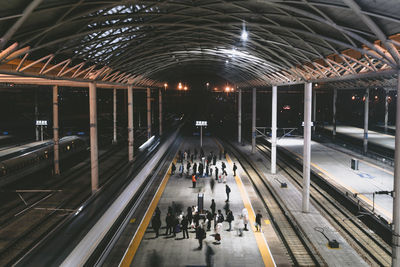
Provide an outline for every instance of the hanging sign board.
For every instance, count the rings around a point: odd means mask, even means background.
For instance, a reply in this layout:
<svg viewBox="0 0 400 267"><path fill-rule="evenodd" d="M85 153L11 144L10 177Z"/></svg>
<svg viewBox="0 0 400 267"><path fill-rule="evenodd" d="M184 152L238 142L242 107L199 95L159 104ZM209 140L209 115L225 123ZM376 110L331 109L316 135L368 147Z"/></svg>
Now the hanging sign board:
<svg viewBox="0 0 400 267"><path fill-rule="evenodd" d="M207 121L196 121L196 126L207 126Z"/></svg>
<svg viewBox="0 0 400 267"><path fill-rule="evenodd" d="M47 120L36 120L36 125L39 126L47 126L48 124L47 125Z"/></svg>

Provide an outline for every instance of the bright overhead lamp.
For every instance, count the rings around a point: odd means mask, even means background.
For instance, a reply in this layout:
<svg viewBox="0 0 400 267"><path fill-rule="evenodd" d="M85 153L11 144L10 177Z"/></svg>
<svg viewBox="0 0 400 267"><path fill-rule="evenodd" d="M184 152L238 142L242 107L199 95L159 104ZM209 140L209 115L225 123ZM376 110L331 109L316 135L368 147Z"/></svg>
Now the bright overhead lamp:
<svg viewBox="0 0 400 267"><path fill-rule="evenodd" d="M248 37L248 34L246 30L244 29L243 28L241 35L242 42L243 41L247 41Z"/></svg>

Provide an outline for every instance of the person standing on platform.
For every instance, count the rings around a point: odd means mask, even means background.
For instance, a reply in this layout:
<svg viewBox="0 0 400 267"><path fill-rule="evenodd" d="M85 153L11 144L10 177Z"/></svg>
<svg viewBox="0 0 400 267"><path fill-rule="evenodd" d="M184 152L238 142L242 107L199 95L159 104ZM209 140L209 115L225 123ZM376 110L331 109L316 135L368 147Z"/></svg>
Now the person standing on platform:
<svg viewBox="0 0 400 267"><path fill-rule="evenodd" d="M197 228L197 233L199 244L199 250L201 250L203 245L203 240L204 240L206 236L206 232L205 231L201 225L200 224Z"/></svg>
<svg viewBox="0 0 400 267"><path fill-rule="evenodd" d="M233 166L234 178L236 176L236 172L237 168L236 164L234 162Z"/></svg>
<svg viewBox="0 0 400 267"><path fill-rule="evenodd" d="M246 208L243 208L242 211L242 215L244 227L244 231L248 231L247 227L248 221L249 223L248 213Z"/></svg>
<svg viewBox="0 0 400 267"><path fill-rule="evenodd" d="M227 214L227 219L226 219L229 224L229 228L228 231L231 231L231 224L234 219L233 214L231 210L229 210Z"/></svg>
<svg viewBox="0 0 400 267"><path fill-rule="evenodd" d="M197 174L197 163L194 163L193 166L193 174Z"/></svg>
<svg viewBox="0 0 400 267"><path fill-rule="evenodd" d="M187 216L185 216L183 218L182 217L181 226L183 234L183 239L185 239L185 233L186 235L187 240L189 238L188 231L188 226L189 222Z"/></svg>
<svg viewBox="0 0 400 267"><path fill-rule="evenodd" d="M210 231L211 227L211 222L213 219L213 214L209 211L208 210L206 214L207 222L207 231Z"/></svg>
<svg viewBox="0 0 400 267"><path fill-rule="evenodd" d="M192 176L192 182L193 188L196 188L196 184L197 180L196 181L196 176L194 173Z"/></svg>
<svg viewBox="0 0 400 267"><path fill-rule="evenodd" d="M218 180L218 173L219 171L217 166L215 166L215 180Z"/></svg>
<svg viewBox="0 0 400 267"><path fill-rule="evenodd" d="M174 175L176 170L176 167L174 163L172 163L171 170L171 175Z"/></svg>
<svg viewBox="0 0 400 267"><path fill-rule="evenodd" d="M211 267L214 266L213 261L214 251L208 243L209 242L205 241L206 247L206 265L207 267Z"/></svg>
<svg viewBox="0 0 400 267"><path fill-rule="evenodd" d="M187 157L188 155L186 151L184 153L184 160L187 161Z"/></svg>
<svg viewBox="0 0 400 267"><path fill-rule="evenodd" d="M212 180L213 172L213 167L210 167L210 171L209 169L210 172L210 176Z"/></svg>
<svg viewBox="0 0 400 267"><path fill-rule="evenodd" d="M226 186L226 193L227 197L226 202L229 202L229 195L231 191L230 187L227 185Z"/></svg>
<svg viewBox="0 0 400 267"><path fill-rule="evenodd" d="M214 153L212 160L213 160L213 164L215 167L216 163L216 160L217 158L215 154Z"/></svg>
<svg viewBox="0 0 400 267"><path fill-rule="evenodd" d="M261 233L261 220L262 216L260 210L258 210L256 215L255 222L256 227L256 231L260 231Z"/></svg>
<svg viewBox="0 0 400 267"><path fill-rule="evenodd" d="M181 163L179 168L180 176L181 178L183 176L184 168L182 163Z"/></svg>
<svg viewBox="0 0 400 267"><path fill-rule="evenodd" d="M190 171L191 165L189 161L187 163L187 175L190 175Z"/></svg>
<svg viewBox="0 0 400 267"><path fill-rule="evenodd" d="M191 224L192 222L193 215L192 212L192 208L189 206L187 209L187 215L188 223Z"/></svg>
<svg viewBox="0 0 400 267"><path fill-rule="evenodd" d="M199 224L200 216L198 212L199 211L196 211L193 217L193 220L196 228L197 226L198 228Z"/></svg>
<svg viewBox="0 0 400 267"><path fill-rule="evenodd" d="M210 179L210 186L212 194L214 193L214 189L215 183L214 179Z"/></svg>
<svg viewBox="0 0 400 267"><path fill-rule="evenodd" d="M215 201L213 198L211 204L210 208L213 215L215 214L216 206Z"/></svg>
<svg viewBox="0 0 400 267"><path fill-rule="evenodd" d="M157 214L157 211L156 211L152 219L152 228L154 229L156 236L157 239L159 235L159 230L161 226L161 222L160 215Z"/></svg>
<svg viewBox="0 0 400 267"><path fill-rule="evenodd" d="M172 234L173 230L173 217L169 211L166 217L166 232L165 236L166 235Z"/></svg>

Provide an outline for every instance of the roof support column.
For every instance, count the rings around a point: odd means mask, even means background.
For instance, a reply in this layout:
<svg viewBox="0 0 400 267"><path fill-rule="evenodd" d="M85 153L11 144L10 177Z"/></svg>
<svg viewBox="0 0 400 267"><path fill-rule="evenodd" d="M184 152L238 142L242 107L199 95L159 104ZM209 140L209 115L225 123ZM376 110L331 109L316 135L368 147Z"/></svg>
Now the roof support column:
<svg viewBox="0 0 400 267"><path fill-rule="evenodd" d="M58 86L54 85L56 86L53 86L53 131L54 151L54 172L55 176L60 174L59 161L59 131L58 102Z"/></svg>
<svg viewBox="0 0 400 267"><path fill-rule="evenodd" d="M400 70L398 70L397 75L397 93L396 116L396 122L395 145L395 153L394 176L394 181L393 210L393 223L392 256L392 266L396 267L400 265L400 146L399 148L400 140Z"/></svg>
<svg viewBox="0 0 400 267"><path fill-rule="evenodd" d="M117 90L115 87L113 90L113 139L112 143L115 144L117 143Z"/></svg>
<svg viewBox="0 0 400 267"><path fill-rule="evenodd" d="M317 112L316 103L317 105L316 100L316 89L314 87L313 91L313 95L312 97L313 103L313 111L312 115L313 113L312 122L313 120L312 132L315 133L316 123L316 110Z"/></svg>
<svg viewBox="0 0 400 267"><path fill-rule="evenodd" d="M128 97L127 96L128 101L127 106L128 104L128 158L129 162L133 162L134 150L134 138L133 119L133 87L132 85L128 85L127 93Z"/></svg>
<svg viewBox="0 0 400 267"><path fill-rule="evenodd" d="M388 116L389 100L389 90L385 89L385 110L384 125L384 129L385 133L387 133L388 127Z"/></svg>
<svg viewBox="0 0 400 267"><path fill-rule="evenodd" d="M147 88L147 138L150 139L152 130L151 129L151 89L149 88Z"/></svg>
<svg viewBox="0 0 400 267"><path fill-rule="evenodd" d="M99 179L98 170L98 148L97 125L97 103L96 86L94 82L89 82L89 99L90 121L90 142L91 164L91 181L92 193L95 193L98 189L98 177Z"/></svg>
<svg viewBox="0 0 400 267"><path fill-rule="evenodd" d="M238 91L238 143L240 144L242 140L241 141L242 137L241 135L242 129L242 91L240 88Z"/></svg>
<svg viewBox="0 0 400 267"><path fill-rule="evenodd" d="M337 94L337 90L336 87L333 91L333 107L332 105L333 111L333 116L332 121L333 125L332 134L333 139L337 138L336 137L336 108Z"/></svg>
<svg viewBox="0 0 400 267"><path fill-rule="evenodd" d="M252 95L252 153L255 153L256 139L256 88L253 88Z"/></svg>
<svg viewBox="0 0 400 267"><path fill-rule="evenodd" d="M276 174L276 155L277 131L277 86L273 86L272 89L272 108L271 129L272 133L271 140L271 174Z"/></svg>
<svg viewBox="0 0 400 267"><path fill-rule="evenodd" d="M34 114L35 112L35 125L36 141L39 141L39 127L40 126L36 125L36 121L39 120L38 102L38 94L37 90L39 89L35 89L34 99L35 101Z"/></svg>
<svg viewBox="0 0 400 267"><path fill-rule="evenodd" d="M303 156L303 186L302 207L302 211L305 213L309 212L310 175L311 148L311 121L312 99L312 83L306 83L304 93L304 126L303 135L304 139Z"/></svg>
<svg viewBox="0 0 400 267"><path fill-rule="evenodd" d="M161 137L162 133L162 91L163 90L159 89L159 134Z"/></svg>
<svg viewBox="0 0 400 267"><path fill-rule="evenodd" d="M368 148L368 125L369 107L369 89L366 89L364 99L365 97L364 108L364 129L363 146L363 150L366 155Z"/></svg>

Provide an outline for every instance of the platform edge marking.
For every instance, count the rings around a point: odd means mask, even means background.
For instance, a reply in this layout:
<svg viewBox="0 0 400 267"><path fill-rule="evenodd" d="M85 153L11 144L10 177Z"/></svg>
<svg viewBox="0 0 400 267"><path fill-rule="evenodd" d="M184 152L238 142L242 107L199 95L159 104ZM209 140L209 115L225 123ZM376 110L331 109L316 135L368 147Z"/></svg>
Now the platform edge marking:
<svg viewBox="0 0 400 267"><path fill-rule="evenodd" d="M153 199L140 223L139 227L135 233L119 265L122 267L126 267L130 266L138 249L144 235L148 227L156 207L163 193L171 175L170 171L172 164L169 165L167 172L158 188L156 193ZM174 158L173 162L176 163L176 158Z"/></svg>

